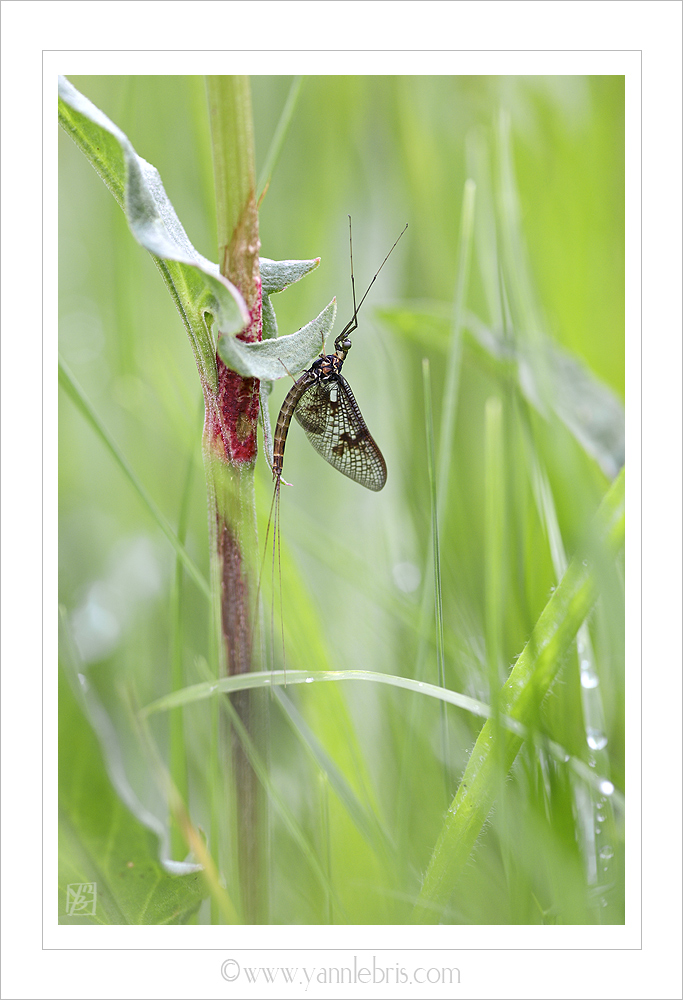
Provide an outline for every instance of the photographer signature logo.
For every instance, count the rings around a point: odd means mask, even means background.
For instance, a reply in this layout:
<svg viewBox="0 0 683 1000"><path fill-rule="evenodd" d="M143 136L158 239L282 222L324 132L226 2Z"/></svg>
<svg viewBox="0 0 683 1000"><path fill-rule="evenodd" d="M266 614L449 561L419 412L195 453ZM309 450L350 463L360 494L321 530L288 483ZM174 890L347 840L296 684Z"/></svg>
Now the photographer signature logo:
<svg viewBox="0 0 683 1000"><path fill-rule="evenodd" d="M93 882L91 883L77 883L67 885L66 908L66 912L67 916L93 916L96 914L97 892L97 884Z"/></svg>

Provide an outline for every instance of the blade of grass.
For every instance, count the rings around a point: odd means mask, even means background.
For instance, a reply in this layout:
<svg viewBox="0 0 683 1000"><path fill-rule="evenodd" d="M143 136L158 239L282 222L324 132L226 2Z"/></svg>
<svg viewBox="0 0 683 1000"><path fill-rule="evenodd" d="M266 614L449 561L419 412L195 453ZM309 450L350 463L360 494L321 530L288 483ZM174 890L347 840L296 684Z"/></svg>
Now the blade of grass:
<svg viewBox="0 0 683 1000"><path fill-rule="evenodd" d="M286 670L282 670L264 671L208 681L187 687L183 691L171 693L141 708L142 715L150 715L160 711L167 711L180 705L190 704L221 694L249 688L264 688L272 686L326 682L336 682L344 680L370 681L408 690L412 692L443 700L478 716L488 718L489 710L487 705L468 696L431 684L395 675L365 670Z"/></svg>
<svg viewBox="0 0 683 1000"><path fill-rule="evenodd" d="M295 705L280 687L274 687L273 692L280 705L293 733L300 742L324 777L326 790L331 788L343 805L356 827L373 851L379 856L390 856L396 862L395 852L383 829L377 821L375 814L360 801L343 773L337 766Z"/></svg>
<svg viewBox="0 0 683 1000"><path fill-rule="evenodd" d="M184 626L182 613L183 581L183 564L176 555L173 589L171 595L171 683L174 690L179 690L184 685L183 660L183 630ZM185 732L183 710L171 714L169 722L169 754L171 779L183 802L189 801ZM181 499L178 521L178 540L184 547L190 506L191 489L195 464L193 450L191 448L187 458L187 466ZM171 828L171 846L173 855L177 856L184 845L184 839L178 826L175 822ZM196 424L200 423L204 408L204 400L200 397L200 403Z"/></svg>
<svg viewBox="0 0 683 1000"><path fill-rule="evenodd" d="M432 427L431 474L428 469L432 508L432 532L438 543L438 512L442 511L447 495L456 412L460 366L462 331L462 318L467 287L472 240L475 186L469 179L464 185L455 295L449 341L449 351L446 366L447 373L442 408L438 465L434 461L433 428L430 397L428 422ZM424 677L431 631L429 606L433 597L426 582L422 592L418 629L419 642L415 670L415 677ZM440 567L433 561L432 568L438 588L433 599L437 601L437 659L439 683L445 685L442 619L439 633L439 618L442 618L440 588ZM410 766L413 750L409 738L401 755L401 771ZM397 797L397 815L402 815L406 805L402 800L402 792L408 793L408 783L402 780L399 784L401 791ZM429 559L436 560L439 552L433 543ZM423 359L423 380L425 400L427 396ZM408 728L409 734L415 731L414 718ZM444 762L451 758L444 745ZM430 567L426 566L423 580L427 580ZM450 794L447 776L444 772L448 798Z"/></svg>
<svg viewBox="0 0 683 1000"><path fill-rule="evenodd" d="M435 476L434 439L432 408L432 401L429 359L423 358L422 362L427 448L427 459L431 506L432 542L432 560L433 564L437 664L438 681L441 687L446 688L444 652L444 636L439 539L437 490ZM442 759L444 763L444 786L447 797L451 794L448 771L448 763L451 759L448 741L448 729L445 703L441 702L441 741Z"/></svg>
<svg viewBox="0 0 683 1000"><path fill-rule="evenodd" d="M187 687L182 691L169 694L144 707L140 711L144 716L149 715L245 688L266 688L286 685L325 682L360 681L387 685L446 702L487 720L491 715L489 705L449 689L404 677L364 670L325 671L287 670L285 679L285 671L265 671L208 681ZM501 715L500 720L505 727L523 739L532 739L542 745L559 761L570 764L575 773L592 787L606 795L618 795L609 780L589 769L583 761L568 754L565 748L541 734L530 732L524 724L510 717Z"/></svg>
<svg viewBox="0 0 683 1000"><path fill-rule="evenodd" d="M485 409L485 562L486 648L489 679L489 697L495 725L498 709L498 692L501 684L502 654L502 626L501 615L505 600L502 569L504 556L503 532L505 527L503 450L502 431L502 404L500 398L492 397L487 400Z"/></svg>
<svg viewBox="0 0 683 1000"><path fill-rule="evenodd" d="M209 584L184 547L173 529L135 473L102 423L92 405L62 358L59 357L59 383L74 404L106 447L150 512L154 520L166 536L191 577L205 596L210 600L211 596Z"/></svg>
<svg viewBox="0 0 683 1000"><path fill-rule="evenodd" d="M257 185L257 202L260 206L269 184L271 176L280 154L287 134L300 93L303 81L303 77L299 75L294 77L279 121L268 151Z"/></svg>
<svg viewBox="0 0 683 1000"><path fill-rule="evenodd" d="M298 846L324 892L333 900L335 905L343 912L342 904L320 861L314 848L303 831L295 815L270 779L268 769L231 702L221 698L220 707L230 720L253 770L293 839Z"/></svg>
<svg viewBox="0 0 683 1000"><path fill-rule="evenodd" d="M461 356L462 350L462 322L468 283L473 231L474 207L476 188L473 180L469 179L465 183L462 203L461 222L456 284L448 358L446 364L446 378L442 406L439 454L437 470L438 490L438 509L443 512L448 490L450 469L453 450L453 437L457 407Z"/></svg>
<svg viewBox="0 0 683 1000"><path fill-rule="evenodd" d="M589 544L572 559L560 583L541 614L531 636L500 693L500 712L523 723L534 718L537 708L559 671L566 653L596 599L599 556L613 558L624 543L624 473L623 469L606 495L594 520ZM431 858L413 915L416 923L438 922L470 855L495 799L497 759L501 753L506 771L510 768L522 744L521 738L506 731L502 734L503 748L499 748L490 719L483 727L477 740L457 794L452 804Z"/></svg>

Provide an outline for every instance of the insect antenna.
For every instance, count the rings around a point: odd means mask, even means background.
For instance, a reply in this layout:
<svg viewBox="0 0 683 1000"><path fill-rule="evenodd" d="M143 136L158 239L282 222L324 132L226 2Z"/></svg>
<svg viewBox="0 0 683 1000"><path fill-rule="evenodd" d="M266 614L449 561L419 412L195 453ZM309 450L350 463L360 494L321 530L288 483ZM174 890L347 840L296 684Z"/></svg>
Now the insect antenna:
<svg viewBox="0 0 683 1000"><path fill-rule="evenodd" d="M353 266L352 241L351 216L349 215L350 264L351 268L351 279L354 310L353 317L335 340L335 347L339 350L342 341L352 332L357 328L357 315L370 290L386 262L404 233L408 227L408 222L406 224L379 267L362 297L359 304L356 306L355 285Z"/></svg>
<svg viewBox="0 0 683 1000"><path fill-rule="evenodd" d="M349 385L341 375L341 368L351 344L348 334L357 328L357 314L383 267L407 228L406 224L379 267L359 302L355 298L351 216L349 215L350 268L354 311L352 318L335 340L335 355L325 355L324 334L321 356L296 380L280 358L281 365L294 381L281 406L273 439L272 471L275 484L266 533L263 557L257 591L257 615L271 523L273 527L273 545L271 565L271 649L274 658L274 621L276 596L275 577L275 560L277 555L280 610L280 625L284 671L286 677L281 555L280 496L285 444L293 416L302 425L311 443L323 458L345 475L371 490L380 491L387 479L386 462L367 428Z"/></svg>

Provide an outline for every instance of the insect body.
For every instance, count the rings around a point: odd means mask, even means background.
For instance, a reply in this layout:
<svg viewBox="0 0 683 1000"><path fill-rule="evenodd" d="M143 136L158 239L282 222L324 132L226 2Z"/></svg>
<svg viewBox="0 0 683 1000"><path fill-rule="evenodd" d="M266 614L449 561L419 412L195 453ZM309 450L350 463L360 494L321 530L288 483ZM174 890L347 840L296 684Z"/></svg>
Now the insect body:
<svg viewBox="0 0 683 1000"><path fill-rule="evenodd" d="M267 550L270 527L273 520L273 553L272 572L274 581L276 549L278 570L280 575L280 545L279 504L285 445L293 414L304 430L310 442L322 457L340 472L369 489L377 492L384 487L387 477L386 463L380 450L369 431L350 387L341 370L351 345L350 335L357 327L357 314L385 262L405 230L406 226L373 278L360 303L356 307L351 235L351 220L349 216L352 288L354 308L353 317L335 340L335 352L327 355L323 352L299 378L286 395L278 416L273 441L273 477L275 484L266 534L264 557ZM284 657L284 623L281 615L282 644ZM274 635L273 609L271 605L271 635ZM280 594L282 594L282 582L280 577Z"/></svg>
<svg viewBox="0 0 683 1000"><path fill-rule="evenodd" d="M379 491L385 486L387 475L386 464L380 450L369 431L350 387L341 372L346 356L351 347L350 333L357 328L357 314L381 269L407 227L402 232L373 278L360 303L356 307L351 238L351 221L349 216L351 259L351 276L354 307L353 317L335 340L335 353L328 355L322 353L295 383L286 396L278 417L273 442L273 476L278 494L281 480L286 439L293 414L303 428L310 442L320 455L340 472L369 489Z"/></svg>
<svg viewBox="0 0 683 1000"><path fill-rule="evenodd" d="M273 475L277 482L281 479L286 438L293 414L318 453L340 472L369 489L379 492L385 484L387 476L386 463L363 418L348 382L340 372L351 343L344 331L335 342L335 354L321 355L290 389L282 405L275 428L273 454Z"/></svg>

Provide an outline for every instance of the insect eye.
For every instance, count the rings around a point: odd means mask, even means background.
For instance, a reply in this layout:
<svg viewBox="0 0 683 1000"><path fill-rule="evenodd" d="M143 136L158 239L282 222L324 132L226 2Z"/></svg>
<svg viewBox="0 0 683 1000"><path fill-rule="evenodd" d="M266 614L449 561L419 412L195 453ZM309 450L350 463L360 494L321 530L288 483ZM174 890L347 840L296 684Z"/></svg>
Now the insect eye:
<svg viewBox="0 0 683 1000"><path fill-rule="evenodd" d="M349 338L345 338L342 342L342 346L341 344L343 350L347 351L349 350L351 346L351 342Z"/></svg>

